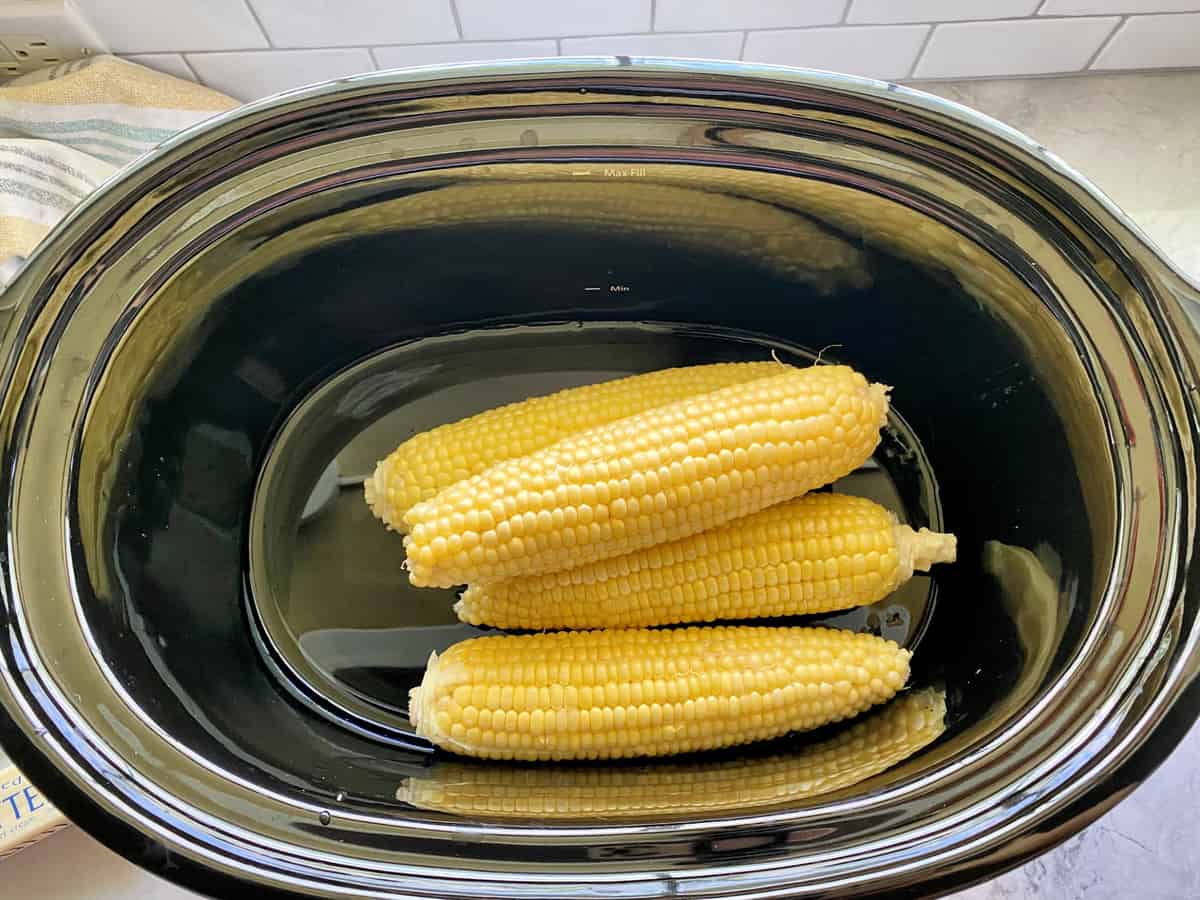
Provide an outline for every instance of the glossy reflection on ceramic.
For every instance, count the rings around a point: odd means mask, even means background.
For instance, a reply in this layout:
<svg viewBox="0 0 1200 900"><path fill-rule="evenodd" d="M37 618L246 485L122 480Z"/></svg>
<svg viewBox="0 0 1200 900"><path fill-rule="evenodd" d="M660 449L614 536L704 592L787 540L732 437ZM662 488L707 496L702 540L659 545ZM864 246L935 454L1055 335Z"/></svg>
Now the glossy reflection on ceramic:
<svg viewBox="0 0 1200 900"><path fill-rule="evenodd" d="M1197 607L1186 599L1194 546L1195 337L1184 316L1195 295L1095 193L1026 139L952 105L881 83L750 67L561 62L368 76L253 105L179 137L107 188L57 231L15 283L4 357L5 494L3 737L54 800L101 838L163 874L204 890L371 896L526 897L790 894L880 894L942 890L1022 860L1098 815L1167 752L1196 713ZM397 539L369 518L358 484L376 459L410 433L519 396L667 365L767 355L845 360L893 387L897 414L874 461L839 487L881 498L907 519L958 533L960 562L837 624L885 632L916 646L912 691L865 721L752 749L642 766L588 766L541 772L445 760L409 733L403 699L428 653L473 631L452 621L449 593L406 588ZM938 700L919 741L896 737L915 696ZM881 747L875 763L815 771L847 744ZM613 808L614 795L657 792L654 806ZM697 806L680 785L697 785L732 802ZM542 803L519 816L513 790Z"/></svg>

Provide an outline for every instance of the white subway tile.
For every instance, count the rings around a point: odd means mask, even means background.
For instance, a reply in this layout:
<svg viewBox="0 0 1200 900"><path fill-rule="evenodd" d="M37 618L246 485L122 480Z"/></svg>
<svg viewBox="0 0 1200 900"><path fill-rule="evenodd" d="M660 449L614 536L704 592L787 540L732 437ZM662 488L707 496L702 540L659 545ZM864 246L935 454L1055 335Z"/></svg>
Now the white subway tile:
<svg viewBox="0 0 1200 900"><path fill-rule="evenodd" d="M1044 16L1065 16L1107 14L1128 14L1189 11L1200 10L1200 0L1047 0L1038 13Z"/></svg>
<svg viewBox="0 0 1200 900"><path fill-rule="evenodd" d="M1014 18L1030 15L1037 9L1040 0L853 0L846 21L853 24L866 23L940 22L949 21Z"/></svg>
<svg viewBox="0 0 1200 900"><path fill-rule="evenodd" d="M456 0L464 37L468 39L513 39L588 35L646 31L650 28L651 0L517 0Z"/></svg>
<svg viewBox="0 0 1200 900"><path fill-rule="evenodd" d="M351 45L417 43L457 40L458 36L449 0L250 0L273 45L279 47L334 47Z"/></svg>
<svg viewBox="0 0 1200 900"><path fill-rule="evenodd" d="M750 32L743 58L748 61L821 69L880 79L899 79L908 75L930 28L925 24L851 28L824 28Z"/></svg>
<svg viewBox="0 0 1200 900"><path fill-rule="evenodd" d="M478 61L543 57L554 57L558 55L556 41L548 40L493 42L463 42L444 44L374 47L372 51L380 67L387 68L443 64Z"/></svg>
<svg viewBox="0 0 1200 900"><path fill-rule="evenodd" d="M613 55L650 56L736 60L740 56L743 37L742 32L720 32L716 33L652 34L592 37L562 40L562 51L564 55Z"/></svg>
<svg viewBox="0 0 1200 900"><path fill-rule="evenodd" d="M1092 66L1096 69L1121 69L1200 66L1200 13L1192 14L1136 16L1127 20Z"/></svg>
<svg viewBox="0 0 1200 900"><path fill-rule="evenodd" d="M313 83L373 70L374 66L368 51L364 47L314 50L271 50L255 52L232 52L188 54L186 58L204 84L242 100L250 100Z"/></svg>
<svg viewBox="0 0 1200 900"><path fill-rule="evenodd" d="M730 29L783 28L839 23L845 8L845 0L657 0L655 26L656 31L700 31Z"/></svg>
<svg viewBox="0 0 1200 900"><path fill-rule="evenodd" d="M191 81L197 80L181 54L162 53L164 54L127 54L122 57L127 60L142 65L154 70L183 79Z"/></svg>
<svg viewBox="0 0 1200 900"><path fill-rule="evenodd" d="M1023 75L1078 71L1085 66L1119 21L1116 17L1076 19L1015 20L996 22L972 22L941 25L937 26L914 72L914 78L945 78Z"/></svg>
<svg viewBox="0 0 1200 900"><path fill-rule="evenodd" d="M267 41L243 0L204 0L203 4L189 0L74 0L87 20L107 42L109 49L116 53L146 53L243 49L266 47Z"/></svg>

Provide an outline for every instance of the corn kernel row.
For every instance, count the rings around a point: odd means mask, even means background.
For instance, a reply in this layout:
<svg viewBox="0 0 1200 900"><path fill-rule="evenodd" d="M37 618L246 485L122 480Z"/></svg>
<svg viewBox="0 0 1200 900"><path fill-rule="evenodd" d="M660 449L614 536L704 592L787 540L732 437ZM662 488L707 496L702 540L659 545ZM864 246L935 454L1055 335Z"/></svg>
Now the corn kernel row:
<svg viewBox="0 0 1200 900"><path fill-rule="evenodd" d="M954 559L954 537L898 525L889 510L867 499L837 494L809 494L686 538L569 569L469 586L454 609L464 622L508 629L571 629L622 628L819 613L871 604L882 598L932 563Z"/></svg>
<svg viewBox="0 0 1200 900"><path fill-rule="evenodd" d="M820 628L719 626L658 630L637 629L492 636L465 640L430 658L423 681L410 695L409 714L417 733L444 748L470 756L511 760L610 759L667 755L725 747L801 731L848 718L892 697L907 680L910 654L893 642L870 635Z"/></svg>

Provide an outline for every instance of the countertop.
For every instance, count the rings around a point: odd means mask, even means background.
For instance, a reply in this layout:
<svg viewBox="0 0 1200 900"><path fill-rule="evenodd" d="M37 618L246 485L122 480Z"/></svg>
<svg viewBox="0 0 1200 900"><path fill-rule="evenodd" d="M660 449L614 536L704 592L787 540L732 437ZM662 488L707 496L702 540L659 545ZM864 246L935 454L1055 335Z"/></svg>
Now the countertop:
<svg viewBox="0 0 1200 900"><path fill-rule="evenodd" d="M982 110L1033 136L1104 189L1184 271L1200 282L1200 72L923 84L918 87ZM1019 869L955 895L955 900L1073 900L1087 896L1087 900L1182 900L1200 897L1200 815L1200 727L1194 729L1169 760L1131 797L1076 837ZM115 855L77 829L70 829L0 864L0 895L47 900L182 900L195 896L146 874Z"/></svg>

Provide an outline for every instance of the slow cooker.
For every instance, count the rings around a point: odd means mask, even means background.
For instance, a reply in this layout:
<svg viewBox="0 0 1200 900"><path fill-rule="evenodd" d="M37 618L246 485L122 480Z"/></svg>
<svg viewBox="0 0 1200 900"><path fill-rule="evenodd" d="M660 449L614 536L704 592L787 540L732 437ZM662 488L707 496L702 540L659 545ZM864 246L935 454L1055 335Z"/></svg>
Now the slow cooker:
<svg viewBox="0 0 1200 900"><path fill-rule="evenodd" d="M1097 189L1034 141L965 108L894 84L793 69L614 57L398 71L350 78L256 102L187 131L121 172L56 228L3 296L0 740L55 804L104 843L158 874L211 895L410 898L899 897L939 894L1018 864L1078 830L1132 791L1181 738L1200 708L1196 535L1197 291ZM555 777L445 760L412 733L403 699L430 653L473 632L449 611L454 595L408 588L397 538L371 521L359 485L376 460L409 434L513 399L662 366L767 358L844 361L893 388L895 413L875 458L848 487L886 500L906 521L956 532L960 559L879 605L826 620L895 637L915 650L910 690L940 697L937 735L900 759L804 797L709 810L666 802L632 813L621 805L632 776L620 765L560 773L604 791L613 804L516 814L521 792L555 788ZM765 764L840 738L836 730L757 751L662 764L750 780ZM422 803L420 786L449 772L484 791L514 791L471 811ZM637 771L643 787L662 777L650 762Z"/></svg>

